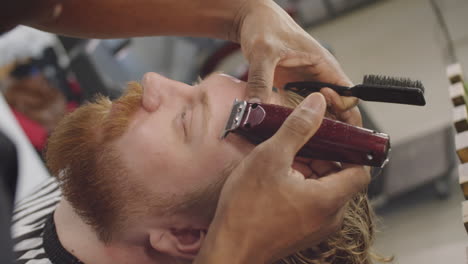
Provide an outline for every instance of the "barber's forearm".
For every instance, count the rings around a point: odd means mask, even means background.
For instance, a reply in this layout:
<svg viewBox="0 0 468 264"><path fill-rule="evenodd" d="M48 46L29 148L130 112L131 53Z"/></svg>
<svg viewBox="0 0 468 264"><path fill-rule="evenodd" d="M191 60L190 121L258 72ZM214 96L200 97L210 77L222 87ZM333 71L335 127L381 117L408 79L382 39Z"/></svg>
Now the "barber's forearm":
<svg viewBox="0 0 468 264"><path fill-rule="evenodd" d="M235 29L235 23L236 17L244 2L253 0L98 0L57 0L56 2L62 5L61 12L56 18L52 17L54 6L51 0L44 1L18 0L22 2L44 2L47 6L36 6L36 10L44 14L33 19L19 22L44 30L68 35L85 37L106 38L157 35L177 35L210 37L228 39Z"/></svg>
<svg viewBox="0 0 468 264"><path fill-rule="evenodd" d="M43 21L52 19L54 16L54 9L56 5L60 0L43 0L39 1L33 0L16 0L14 1L3 1L0 6L0 34L6 31L11 29L19 24L25 24L29 23L33 21Z"/></svg>

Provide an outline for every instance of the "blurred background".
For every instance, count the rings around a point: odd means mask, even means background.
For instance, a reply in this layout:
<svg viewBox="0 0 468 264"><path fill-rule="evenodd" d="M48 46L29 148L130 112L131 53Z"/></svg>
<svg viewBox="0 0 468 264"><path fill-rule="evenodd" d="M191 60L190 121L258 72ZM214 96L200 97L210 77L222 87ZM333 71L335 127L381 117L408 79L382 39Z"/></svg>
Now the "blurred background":
<svg viewBox="0 0 468 264"><path fill-rule="evenodd" d="M453 128L446 66L457 61L468 70L468 0L286 0L278 1L301 25L334 54L354 83L360 83L365 74L379 74L404 77L422 81L425 87L426 107L363 102L361 107L366 127L390 134L392 142L391 161L378 177L374 178L368 190L380 218L376 249L384 255L394 255L397 263L467 263L467 234L463 226L461 203L464 199L458 183L457 172L458 159L455 154ZM77 39L53 35L26 27L20 26L0 37L0 129L16 142L19 156L19 178L16 199L22 199L36 185L49 176L41 158L47 137L61 117L98 93L114 98L120 95L126 82L140 79L145 72L154 71L174 79L189 83L214 71L221 70L236 77L246 79L248 66L236 44L216 40L176 37L154 37L100 40L94 39Z"/></svg>

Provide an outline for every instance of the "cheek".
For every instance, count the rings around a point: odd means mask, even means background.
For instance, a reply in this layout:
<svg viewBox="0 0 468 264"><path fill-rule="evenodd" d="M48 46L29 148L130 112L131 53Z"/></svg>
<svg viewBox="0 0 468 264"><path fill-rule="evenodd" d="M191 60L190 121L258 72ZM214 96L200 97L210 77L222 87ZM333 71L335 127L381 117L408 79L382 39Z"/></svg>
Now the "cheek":
<svg viewBox="0 0 468 264"><path fill-rule="evenodd" d="M242 101L245 97L246 93L246 84L244 83L234 84L231 82L227 82L229 83L219 83L215 84L211 92L214 100L214 103L219 104L227 104L231 107L233 102L236 98Z"/></svg>
<svg viewBox="0 0 468 264"><path fill-rule="evenodd" d="M231 164L237 162L241 159L250 151L249 147L245 146L239 142L233 144L233 139L226 139L222 141L224 142L217 141L218 144L214 144L206 147L204 153L198 153L198 161L197 163L199 168L208 174L217 174Z"/></svg>

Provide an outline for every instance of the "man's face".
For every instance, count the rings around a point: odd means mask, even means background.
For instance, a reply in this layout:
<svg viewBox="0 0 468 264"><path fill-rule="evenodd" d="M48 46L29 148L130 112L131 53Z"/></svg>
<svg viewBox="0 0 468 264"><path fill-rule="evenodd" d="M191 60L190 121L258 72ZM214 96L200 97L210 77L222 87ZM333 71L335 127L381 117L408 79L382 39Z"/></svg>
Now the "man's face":
<svg viewBox="0 0 468 264"><path fill-rule="evenodd" d="M236 135L231 135L224 139L219 138L225 126L235 98L241 99L245 97L246 84L232 77L222 74L212 74L200 83L194 86L168 79L155 73L146 73L142 80L143 92L143 104L132 119L126 133L118 140L117 145L122 154L122 159L129 170L136 179L159 197L176 197L190 193L202 193L205 188L220 180L224 170L247 154L254 147Z"/></svg>

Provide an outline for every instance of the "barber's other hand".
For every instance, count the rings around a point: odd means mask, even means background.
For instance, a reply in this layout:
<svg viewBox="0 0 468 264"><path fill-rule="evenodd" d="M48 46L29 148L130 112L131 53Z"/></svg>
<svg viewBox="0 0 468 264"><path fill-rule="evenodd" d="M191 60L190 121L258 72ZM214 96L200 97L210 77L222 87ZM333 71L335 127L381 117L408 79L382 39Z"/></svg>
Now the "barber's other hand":
<svg viewBox="0 0 468 264"><path fill-rule="evenodd" d="M306 32L280 7L271 0L247 0L239 12L231 39L240 43L244 55L250 63L247 98L256 98L263 102L267 102L273 85L281 90L286 82L312 80L342 85L350 85L349 79L343 72L340 66L334 57L312 37ZM357 104L357 99L353 97L342 98L343 103L339 108L348 109Z"/></svg>
<svg viewBox="0 0 468 264"><path fill-rule="evenodd" d="M332 173L319 179L307 179L299 172L291 168L296 153L317 130L321 124L326 106L324 98L321 94L315 93L306 98L301 104L288 118L280 129L273 137L256 147L236 168L228 178L222 190L215 217L210 227L205 241L195 263L215 263L221 259L226 263L269 263L299 250L317 244L340 227L342 220L342 209L348 199L367 185L370 179L368 174L359 166Z"/></svg>

